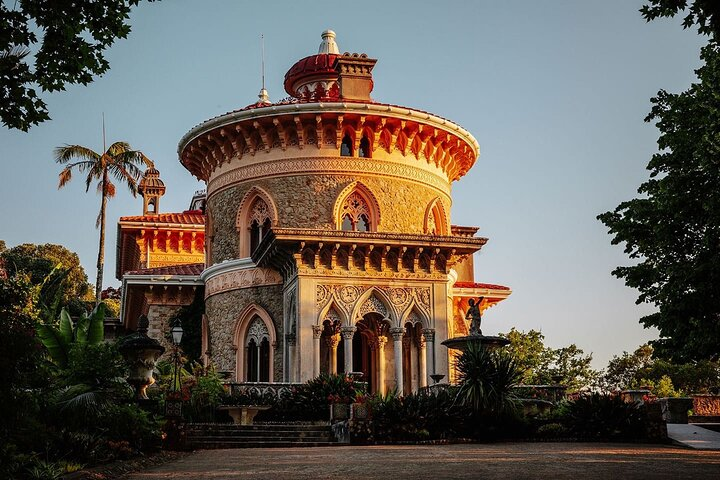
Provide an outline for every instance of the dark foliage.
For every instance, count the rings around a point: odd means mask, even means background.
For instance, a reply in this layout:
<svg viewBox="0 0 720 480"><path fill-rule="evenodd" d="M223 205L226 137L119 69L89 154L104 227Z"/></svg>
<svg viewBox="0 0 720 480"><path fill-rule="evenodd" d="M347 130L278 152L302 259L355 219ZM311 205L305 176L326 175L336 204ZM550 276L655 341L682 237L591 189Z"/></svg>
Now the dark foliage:
<svg viewBox="0 0 720 480"><path fill-rule="evenodd" d="M568 404L565 420L566 427L575 436L582 439L605 440L630 440L642 438L645 432L644 414L639 404L635 403L626 403L618 396L593 394L580 397Z"/></svg>
<svg viewBox="0 0 720 480"><path fill-rule="evenodd" d="M140 0L82 0L70 2L51 0L21 0L17 2L0 2L0 120L9 127L26 131L32 126L50 119L46 103L37 96L36 85L43 91L51 92L65 89L67 84L79 84L86 85L109 69L109 64L104 56L104 51L118 39L126 38L131 29L127 22L132 6L136 6ZM30 50L34 46L40 47L35 55L29 56ZM28 59L34 59L32 65Z"/></svg>
<svg viewBox="0 0 720 480"><path fill-rule="evenodd" d="M647 165L651 178L639 187L641 197L621 203L615 210L597 216L609 229L613 244L624 244L626 254L639 262L635 265L616 268L612 273L640 292L638 301L657 305L658 311L640 320L647 327L657 327L661 338L652 344L659 356L678 362L720 359L720 216L720 167L717 138L720 133L720 48L712 43L703 48L701 56L705 64L696 72L700 81L681 94L672 94L663 90L652 100L653 108L646 120L655 123L660 131L659 150Z"/></svg>

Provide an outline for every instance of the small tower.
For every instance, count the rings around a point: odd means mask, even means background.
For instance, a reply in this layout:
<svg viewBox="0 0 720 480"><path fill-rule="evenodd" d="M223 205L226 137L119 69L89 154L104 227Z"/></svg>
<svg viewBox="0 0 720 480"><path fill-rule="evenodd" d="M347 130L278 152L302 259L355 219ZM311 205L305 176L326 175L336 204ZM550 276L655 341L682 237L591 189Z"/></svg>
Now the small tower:
<svg viewBox="0 0 720 480"><path fill-rule="evenodd" d="M164 195L166 188L160 177L159 171L152 167L147 169L138 187L138 191L143 197L143 215L157 215L159 212L159 203L160 197Z"/></svg>

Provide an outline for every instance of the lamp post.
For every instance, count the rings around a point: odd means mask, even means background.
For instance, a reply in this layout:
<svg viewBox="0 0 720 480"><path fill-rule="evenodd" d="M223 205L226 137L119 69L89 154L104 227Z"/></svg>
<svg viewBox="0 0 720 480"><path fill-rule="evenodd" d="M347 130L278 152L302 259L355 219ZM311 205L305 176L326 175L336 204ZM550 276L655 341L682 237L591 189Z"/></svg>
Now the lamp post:
<svg viewBox="0 0 720 480"><path fill-rule="evenodd" d="M175 318L170 331L171 335L171 339L173 346L173 362L174 366L173 371L173 379L172 392L178 393L180 389L180 359L179 348L183 334L180 318ZM171 399L166 399L166 416L172 418L180 418L182 415L182 400L178 394L176 398Z"/></svg>
<svg viewBox="0 0 720 480"><path fill-rule="evenodd" d="M174 347L173 354L174 365L173 380L173 391L178 391L180 386L179 383L179 364L180 358L179 351L179 347L184 333L182 328L180 319L175 317L171 331L172 342Z"/></svg>

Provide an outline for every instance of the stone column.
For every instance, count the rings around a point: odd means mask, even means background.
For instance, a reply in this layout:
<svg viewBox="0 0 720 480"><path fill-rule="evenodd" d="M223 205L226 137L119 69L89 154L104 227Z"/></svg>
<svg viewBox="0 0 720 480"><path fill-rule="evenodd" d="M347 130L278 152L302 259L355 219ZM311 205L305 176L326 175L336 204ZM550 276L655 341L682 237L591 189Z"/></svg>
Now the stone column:
<svg viewBox="0 0 720 480"><path fill-rule="evenodd" d="M423 329L423 336L425 337L426 351L426 360L430 363L429 367L430 372L429 375L432 375L436 373L435 352L435 329L428 329Z"/></svg>
<svg viewBox="0 0 720 480"><path fill-rule="evenodd" d="M327 344L330 349L330 355L329 374L337 374L337 349L340 339L340 334L335 334L326 338Z"/></svg>
<svg viewBox="0 0 720 480"><path fill-rule="evenodd" d="M377 368L378 376L377 374L378 382L378 392L380 395L384 395L386 391L385 382L385 346L387 342L387 337L383 336L379 336L377 340L378 357Z"/></svg>
<svg viewBox="0 0 720 480"><path fill-rule="evenodd" d="M394 327L389 330L393 337L394 347L395 380L395 384L397 389L398 394L402 395L404 390L403 375L403 357L402 353L403 341L403 336L406 330L402 327Z"/></svg>
<svg viewBox="0 0 720 480"><path fill-rule="evenodd" d="M344 367L345 375L353 371L353 355L352 342L354 334L356 330L356 326L345 326L341 328L341 333L344 343Z"/></svg>
<svg viewBox="0 0 720 480"><path fill-rule="evenodd" d="M256 377L256 381L260 383L261 362L262 364L261 357L261 350L259 342L256 347L257 368Z"/></svg>
<svg viewBox="0 0 720 480"><path fill-rule="evenodd" d="M321 325L312 325L313 335L313 378L317 377L320 373L320 344L323 328Z"/></svg>
<svg viewBox="0 0 720 480"><path fill-rule="evenodd" d="M426 343L424 335L421 334L417 341L418 354L419 358L419 388L427 387L428 382L427 381L428 376L427 369L427 360Z"/></svg>
<svg viewBox="0 0 720 480"><path fill-rule="evenodd" d="M286 340L288 344L288 355L289 359L288 364L288 372L286 376L289 382L296 382L296 375L295 373L297 369L296 360L296 334L286 334Z"/></svg>

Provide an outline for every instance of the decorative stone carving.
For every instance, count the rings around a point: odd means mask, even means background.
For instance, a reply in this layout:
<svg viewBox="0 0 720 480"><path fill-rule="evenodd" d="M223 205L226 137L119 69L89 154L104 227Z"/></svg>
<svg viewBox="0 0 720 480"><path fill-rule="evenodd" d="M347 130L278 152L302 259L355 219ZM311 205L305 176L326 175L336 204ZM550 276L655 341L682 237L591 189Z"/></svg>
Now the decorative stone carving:
<svg viewBox="0 0 720 480"><path fill-rule="evenodd" d="M260 345L261 342L265 339L269 340L270 336L267 328L265 324L261 319L256 317L252 322L248 329L246 339L246 346L250 344L254 340L256 345Z"/></svg>
<svg viewBox="0 0 720 480"><path fill-rule="evenodd" d="M220 274L208 279L205 286L205 298L227 291L259 286L283 284L282 276L273 269L256 267Z"/></svg>
<svg viewBox="0 0 720 480"><path fill-rule="evenodd" d="M399 306L405 305L407 303L410 296L410 290L405 288L391 288L386 290L391 301L394 305Z"/></svg>
<svg viewBox="0 0 720 480"><path fill-rule="evenodd" d="M360 308L359 313L360 316L363 316L369 313L375 313L379 314L384 317L387 317L388 315L387 309L380 299L373 295L366 300Z"/></svg>
<svg viewBox="0 0 720 480"><path fill-rule="evenodd" d="M347 305L354 303L357 299L360 294L359 288L354 286L344 286L340 289L339 296L340 300Z"/></svg>
<svg viewBox="0 0 720 480"><path fill-rule="evenodd" d="M309 158L289 159L243 166L218 176L211 179L208 185L208 198L227 187L242 181L272 176L310 174L326 172L336 173L359 174L373 174L386 176L419 183L434 188L440 193L447 196L449 192L449 183L447 178L427 171L422 168L389 161L375 160L369 162L365 159L352 159L352 157L311 157Z"/></svg>

